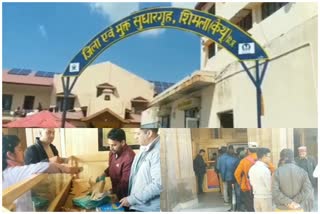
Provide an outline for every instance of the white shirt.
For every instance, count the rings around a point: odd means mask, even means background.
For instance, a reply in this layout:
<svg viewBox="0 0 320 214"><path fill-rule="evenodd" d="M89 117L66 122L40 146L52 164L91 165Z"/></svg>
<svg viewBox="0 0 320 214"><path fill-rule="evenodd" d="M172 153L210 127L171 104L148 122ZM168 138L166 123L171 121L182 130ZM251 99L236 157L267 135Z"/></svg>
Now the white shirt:
<svg viewBox="0 0 320 214"><path fill-rule="evenodd" d="M46 171L49 167L49 163L47 162L40 162L40 163L22 166L10 167L6 169L2 172L2 188L3 190L15 184L25 180L30 177L34 174L38 173L42 173ZM30 190L17 199L16 202L16 211L22 212L25 211L34 211Z"/></svg>
<svg viewBox="0 0 320 214"><path fill-rule="evenodd" d="M271 172L266 164L261 161L257 161L250 169L248 174L249 176L250 183L252 187L254 196L256 198L272 198L272 194L271 183L272 181Z"/></svg>
<svg viewBox="0 0 320 214"><path fill-rule="evenodd" d="M140 151L141 153L149 150L151 146L154 142L157 142L160 137L161 136L157 136L154 140L147 145L143 146L142 144L140 147Z"/></svg>

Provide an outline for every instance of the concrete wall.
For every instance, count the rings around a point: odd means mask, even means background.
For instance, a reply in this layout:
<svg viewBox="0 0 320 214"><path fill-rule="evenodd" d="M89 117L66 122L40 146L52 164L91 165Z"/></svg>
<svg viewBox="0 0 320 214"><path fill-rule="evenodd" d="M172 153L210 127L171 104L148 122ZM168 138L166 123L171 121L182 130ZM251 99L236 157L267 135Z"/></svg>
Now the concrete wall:
<svg viewBox="0 0 320 214"><path fill-rule="evenodd" d="M11 111L13 111L18 107L23 108L23 107L25 96L33 96L35 97L34 104L34 108L35 110L38 106L40 101L42 108L49 108L50 104L50 98L51 90L53 90L49 87L39 86L25 85L11 84L3 83L3 94L13 95L12 100Z"/></svg>
<svg viewBox="0 0 320 214"><path fill-rule="evenodd" d="M88 106L88 116L104 109L108 107L109 108L116 113L124 117L125 111L126 108L131 109L131 99L135 98L140 96L150 101L153 97L154 91L151 83L141 78L110 62L105 62L89 66L81 75L77 81L72 92L76 97L75 107ZM96 98L98 84L108 83L116 87L118 94L114 95L111 95L111 100L109 101L104 100L104 94ZM55 88L51 98L51 103L56 103L56 93L60 93L63 92L61 80L61 75L54 78Z"/></svg>
<svg viewBox="0 0 320 214"><path fill-rule="evenodd" d="M191 139L191 134L190 129L160 129L161 147L161 169L163 189L161 193L161 211L177 211L183 208L192 206L198 203L196 192L196 179L193 171L193 167Z"/></svg>
<svg viewBox="0 0 320 214"><path fill-rule="evenodd" d="M270 58L270 62L262 85L263 105L262 127L268 128L295 127L317 127L317 83L318 73L317 50L318 44L317 25L317 3L309 3L295 2L289 3L262 21L261 3L233 2L217 2L216 7L216 14L230 20L235 20L242 9L252 9L253 27L247 32L264 47ZM257 112L256 89L241 65L233 56L223 49L217 51L215 56L208 60L208 46L211 42L206 38L202 38L201 55L201 69L212 72L218 77L215 85L201 89L200 127L221 127L218 114L223 112L233 110L234 128L257 128ZM181 95L180 98L170 103L172 107L171 127L184 127L184 113L174 109L175 104L179 101L187 98L191 95ZM245 62L254 76L253 62ZM208 3L201 9L208 10L213 3Z"/></svg>

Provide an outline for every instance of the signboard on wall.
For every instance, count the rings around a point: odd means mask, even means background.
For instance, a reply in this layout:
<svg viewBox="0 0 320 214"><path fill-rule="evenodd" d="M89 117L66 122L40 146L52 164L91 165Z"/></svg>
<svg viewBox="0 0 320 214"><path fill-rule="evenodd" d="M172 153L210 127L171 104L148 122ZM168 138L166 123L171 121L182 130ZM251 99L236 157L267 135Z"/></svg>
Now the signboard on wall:
<svg viewBox="0 0 320 214"><path fill-rule="evenodd" d="M200 99L198 98L189 98L191 99L186 99L179 103L178 102L177 108L180 110L185 110L193 108L200 107L201 103L200 104Z"/></svg>

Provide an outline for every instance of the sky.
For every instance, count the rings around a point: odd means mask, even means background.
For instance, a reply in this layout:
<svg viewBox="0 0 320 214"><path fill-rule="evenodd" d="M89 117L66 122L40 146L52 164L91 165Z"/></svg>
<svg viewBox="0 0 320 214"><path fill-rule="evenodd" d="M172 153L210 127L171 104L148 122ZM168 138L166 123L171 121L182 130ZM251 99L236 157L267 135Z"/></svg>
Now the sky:
<svg viewBox="0 0 320 214"><path fill-rule="evenodd" d="M87 42L104 29L118 20L127 16L133 12L144 8L160 6L171 6L189 8L194 8L195 3L183 3L179 2L169 3L146 2L140 3L136 2L124 3L105 3L2 3L3 23L2 27L3 47L2 57L3 69L20 68L62 73L71 60ZM93 63L110 61L147 80L151 80L171 82L177 82L200 68L200 38L194 34L172 29L158 29L140 33L120 41L102 53Z"/></svg>

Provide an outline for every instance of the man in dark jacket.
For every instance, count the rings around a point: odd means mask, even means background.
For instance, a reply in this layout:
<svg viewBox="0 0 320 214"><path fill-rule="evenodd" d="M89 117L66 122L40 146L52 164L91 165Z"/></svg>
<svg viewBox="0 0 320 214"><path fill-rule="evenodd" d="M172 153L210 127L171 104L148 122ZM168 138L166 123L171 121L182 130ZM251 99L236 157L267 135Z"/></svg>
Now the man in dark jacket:
<svg viewBox="0 0 320 214"><path fill-rule="evenodd" d="M313 173L316 166L317 165L315 159L312 157L307 155L307 148L304 146L302 146L298 148L299 155L300 156L295 159L296 164L307 172L309 178L314 190L317 190L317 182L316 178L313 177Z"/></svg>
<svg viewBox="0 0 320 214"><path fill-rule="evenodd" d="M42 128L44 129L40 129L39 135L40 136L36 138L35 144L32 145L27 148L25 152L25 156L24 160L26 165L31 164L33 164L41 162L48 162L63 163L67 162L67 159L59 157L59 153L55 146L52 143L54 139L55 135L55 131L54 128Z"/></svg>
<svg viewBox="0 0 320 214"><path fill-rule="evenodd" d="M276 204L276 208L280 210L301 210L302 207L304 212L310 212L313 207L313 189L310 180L309 180L307 172L298 166L294 162L294 155L292 149L283 149L280 153L280 157L283 161L283 163L275 172L273 177L272 186L272 194L273 200Z"/></svg>
<svg viewBox="0 0 320 214"><path fill-rule="evenodd" d="M131 148L126 144L126 135L123 129L117 129L115 128L110 131L107 136L108 140L108 143L110 147L109 158L109 164L107 168L104 172L98 179L99 180L105 177L110 177L112 185L112 192L116 194L118 199L119 200L128 195L128 190L129 180L131 169L132 164L135 156L135 154Z"/></svg>
<svg viewBox="0 0 320 214"><path fill-rule="evenodd" d="M198 194L204 193L203 192L203 188L202 190L204 176L206 172L206 166L205 162L203 158L204 153L205 155L205 150L201 149L196 157L193 162L193 166L195 174L197 178L198 188Z"/></svg>

